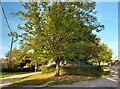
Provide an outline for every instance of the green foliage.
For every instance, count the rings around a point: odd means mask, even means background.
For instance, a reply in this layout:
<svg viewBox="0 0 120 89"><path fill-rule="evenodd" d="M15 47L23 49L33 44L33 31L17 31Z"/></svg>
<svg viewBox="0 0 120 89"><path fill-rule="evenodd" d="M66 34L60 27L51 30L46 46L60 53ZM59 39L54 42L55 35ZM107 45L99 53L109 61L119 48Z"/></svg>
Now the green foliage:
<svg viewBox="0 0 120 89"><path fill-rule="evenodd" d="M14 42L16 42L19 36L17 32L11 32L7 35L10 37L14 37L13 43Z"/></svg>
<svg viewBox="0 0 120 89"><path fill-rule="evenodd" d="M12 57L11 62L12 60L13 66L14 68L18 67L22 67L22 68L26 66L31 67L31 62L30 53L25 51L26 50L24 50L20 48L18 49L14 48L12 52Z"/></svg>
<svg viewBox="0 0 120 89"><path fill-rule="evenodd" d="M62 67L62 71L66 74L75 75L81 75L92 76L99 77L103 75L106 75L110 73L109 71L104 71L103 69L105 68L101 66L87 66L75 67L71 66L73 67Z"/></svg>
<svg viewBox="0 0 120 89"><path fill-rule="evenodd" d="M114 63L115 65L119 65L120 64L120 60L115 60Z"/></svg>
<svg viewBox="0 0 120 89"><path fill-rule="evenodd" d="M41 66L37 69L40 70L41 70L42 73L51 73L55 71L55 67L49 67Z"/></svg>
<svg viewBox="0 0 120 89"><path fill-rule="evenodd" d="M56 68L56 64L52 64L51 66L50 64L50 68Z"/></svg>
<svg viewBox="0 0 120 89"><path fill-rule="evenodd" d="M18 11L21 20L26 21L26 23L22 27L19 23L18 28L22 31L21 38L22 38L21 42L22 46L21 47L28 52L32 51L30 55L31 59L31 63L34 64L40 62L46 62L50 60L50 59L54 61L56 64L58 68L57 67L57 72L59 72L59 65L61 61L68 60L84 59L88 60L95 57L97 52L96 48L100 41L100 38L97 37L97 35L93 34L93 30L97 32L98 32L104 29L104 26L100 24L95 16L96 12L95 9L96 3L94 2L89 3L87 2L68 2L70 3L60 2L57 3L53 2L54 3L46 2L42 2L39 4L36 2L25 2L22 6L27 10L25 11Z"/></svg>
<svg viewBox="0 0 120 89"><path fill-rule="evenodd" d="M7 72L11 73L18 72L34 72L34 68L30 67L32 68L13 68L8 70L8 68L2 68L2 72Z"/></svg>
<svg viewBox="0 0 120 89"><path fill-rule="evenodd" d="M113 52L112 51L106 44L102 43L101 42L98 46L97 51L98 49L98 55L96 59L96 60L98 63L105 62L109 62L111 60Z"/></svg>

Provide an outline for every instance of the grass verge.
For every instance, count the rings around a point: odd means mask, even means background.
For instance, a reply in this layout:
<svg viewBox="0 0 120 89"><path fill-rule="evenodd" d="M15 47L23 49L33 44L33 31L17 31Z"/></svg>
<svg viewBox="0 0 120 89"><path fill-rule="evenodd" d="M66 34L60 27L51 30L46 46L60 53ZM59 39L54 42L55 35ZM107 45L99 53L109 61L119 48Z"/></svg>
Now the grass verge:
<svg viewBox="0 0 120 89"><path fill-rule="evenodd" d="M0 72L0 78L3 78L12 76L16 75L25 74L29 72L18 72L10 73L4 72Z"/></svg>

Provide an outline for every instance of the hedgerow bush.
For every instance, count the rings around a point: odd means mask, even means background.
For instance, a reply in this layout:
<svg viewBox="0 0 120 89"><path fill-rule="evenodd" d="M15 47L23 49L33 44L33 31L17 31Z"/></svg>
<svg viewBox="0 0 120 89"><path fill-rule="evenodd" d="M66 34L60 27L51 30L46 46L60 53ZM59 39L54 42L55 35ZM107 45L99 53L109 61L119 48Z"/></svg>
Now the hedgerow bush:
<svg viewBox="0 0 120 89"><path fill-rule="evenodd" d="M50 67L40 66L39 69L42 73L50 73L55 71L55 69L56 65L54 64L52 65L48 66Z"/></svg>
<svg viewBox="0 0 120 89"><path fill-rule="evenodd" d="M34 72L35 71L34 68L12 68L10 69L6 68L2 68L2 72Z"/></svg>
<svg viewBox="0 0 120 89"><path fill-rule="evenodd" d="M109 74L109 71L104 71L102 66L79 66L77 67L75 66L76 67L72 66L66 67L68 66L64 67L61 68L61 69L64 74L71 75L80 75L93 76L99 77L100 76Z"/></svg>

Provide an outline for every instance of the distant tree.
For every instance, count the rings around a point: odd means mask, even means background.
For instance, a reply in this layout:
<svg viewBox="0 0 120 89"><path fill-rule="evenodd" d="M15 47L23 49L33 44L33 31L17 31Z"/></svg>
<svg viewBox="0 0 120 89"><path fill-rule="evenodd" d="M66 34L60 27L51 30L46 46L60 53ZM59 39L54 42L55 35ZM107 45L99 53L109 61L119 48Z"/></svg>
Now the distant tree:
<svg viewBox="0 0 120 89"><path fill-rule="evenodd" d="M28 68L29 67L31 66L30 62L31 64L30 54L31 53L27 52L20 48L19 49L15 48L12 50L12 55L11 53L12 56L11 61L11 65L12 69L14 67L22 67L22 68L27 65L29 64ZM9 50L6 54L6 57L8 61L9 54ZM8 63L7 62L7 64L8 64Z"/></svg>
<svg viewBox="0 0 120 89"><path fill-rule="evenodd" d="M117 65L119 65L120 64L120 60L115 60L114 64L115 63Z"/></svg>
<svg viewBox="0 0 120 89"><path fill-rule="evenodd" d="M111 60L112 56L112 51L106 44L102 43L101 44L100 43L98 47L100 48L98 48L99 52L98 57L97 55L97 59L96 59L100 66L101 64L101 62L107 62L107 63Z"/></svg>

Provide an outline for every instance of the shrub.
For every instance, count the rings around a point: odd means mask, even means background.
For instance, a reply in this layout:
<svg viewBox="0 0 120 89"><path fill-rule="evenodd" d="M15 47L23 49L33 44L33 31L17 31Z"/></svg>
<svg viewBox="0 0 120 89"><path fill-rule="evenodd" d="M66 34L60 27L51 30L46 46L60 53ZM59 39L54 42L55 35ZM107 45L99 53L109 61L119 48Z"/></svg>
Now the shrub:
<svg viewBox="0 0 120 89"><path fill-rule="evenodd" d="M2 68L2 72L33 72L34 70L34 68L13 68L8 70L8 68Z"/></svg>
<svg viewBox="0 0 120 89"><path fill-rule="evenodd" d="M56 68L56 64L52 64L51 66L50 64L50 68Z"/></svg>
<svg viewBox="0 0 120 89"><path fill-rule="evenodd" d="M40 69L42 73L50 73L55 71L55 68L53 67L48 67L42 66L38 69Z"/></svg>
<svg viewBox="0 0 120 89"><path fill-rule="evenodd" d="M64 74L75 75L83 75L94 76L98 77L102 75L107 74L103 71L103 67L99 66L84 66L72 67L74 66L70 67L71 66L67 67L62 67L61 69L63 73L64 71ZM109 73L108 71L107 75ZM106 72L107 72L107 71L106 70Z"/></svg>

